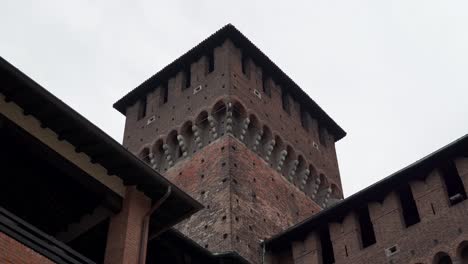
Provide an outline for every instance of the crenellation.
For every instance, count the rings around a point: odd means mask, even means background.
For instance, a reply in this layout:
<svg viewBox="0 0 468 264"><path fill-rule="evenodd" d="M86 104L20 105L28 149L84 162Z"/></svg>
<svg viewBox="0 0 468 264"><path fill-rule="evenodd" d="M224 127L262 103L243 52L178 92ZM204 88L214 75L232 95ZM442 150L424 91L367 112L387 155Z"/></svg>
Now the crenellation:
<svg viewBox="0 0 468 264"><path fill-rule="evenodd" d="M374 231L377 242L382 241L394 239L398 238L402 232L404 228L404 222L402 216L402 212L401 207L398 196L395 192L393 192L387 195L386 195L382 202L373 202L368 204L369 210L370 218L374 227Z"/></svg>

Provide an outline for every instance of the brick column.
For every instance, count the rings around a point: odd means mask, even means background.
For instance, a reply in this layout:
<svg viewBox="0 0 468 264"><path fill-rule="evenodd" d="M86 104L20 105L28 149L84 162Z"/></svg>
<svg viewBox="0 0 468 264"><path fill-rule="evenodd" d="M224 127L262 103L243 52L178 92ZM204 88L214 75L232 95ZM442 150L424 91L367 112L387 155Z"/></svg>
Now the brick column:
<svg viewBox="0 0 468 264"><path fill-rule="evenodd" d="M151 204L151 200L133 186L127 188L122 209L118 214L113 216L111 219L108 232L105 256L105 264L137 264L139 255L142 224L143 219L146 213L150 210Z"/></svg>

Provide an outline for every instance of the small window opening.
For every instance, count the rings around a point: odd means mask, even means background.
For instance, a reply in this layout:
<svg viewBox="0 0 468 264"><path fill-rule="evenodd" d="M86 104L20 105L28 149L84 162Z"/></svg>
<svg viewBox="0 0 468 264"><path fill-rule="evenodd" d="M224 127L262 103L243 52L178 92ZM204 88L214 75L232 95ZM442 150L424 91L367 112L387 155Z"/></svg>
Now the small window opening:
<svg viewBox="0 0 468 264"><path fill-rule="evenodd" d="M214 63L215 65L214 58L214 49L212 50L211 51L208 56L208 73L210 73L214 71L215 66Z"/></svg>
<svg viewBox="0 0 468 264"><path fill-rule="evenodd" d="M186 89L190 87L191 85L191 74L190 67L187 67L187 69L185 69L184 74L184 82L185 82L183 86L183 89Z"/></svg>
<svg viewBox="0 0 468 264"><path fill-rule="evenodd" d="M161 86L161 100L162 104L164 104L168 102L168 87L167 83Z"/></svg>
<svg viewBox="0 0 468 264"><path fill-rule="evenodd" d="M333 247L331 240L328 226L320 229L320 233L319 233L321 245L322 263L325 264L333 264L335 261Z"/></svg>
<svg viewBox="0 0 468 264"><path fill-rule="evenodd" d="M441 168L442 177L446 187L446 189L449 199L450 205L454 205L466 199L467 197L466 192L464 186L454 162L450 162Z"/></svg>
<svg viewBox="0 0 468 264"><path fill-rule="evenodd" d="M345 253L346 257L350 256L348 254L348 250L346 244L345 247Z"/></svg>
<svg viewBox="0 0 468 264"><path fill-rule="evenodd" d="M147 103L147 99L146 96L144 96L146 97L139 101L138 110L138 112L137 119L140 120L146 116Z"/></svg>
<svg viewBox="0 0 468 264"><path fill-rule="evenodd" d="M403 188L401 188L398 192L399 197L402 208L403 217L405 222L406 227L407 227L411 226L420 222L420 217L417 206L412 193L411 188L407 183Z"/></svg>
<svg viewBox="0 0 468 264"><path fill-rule="evenodd" d="M243 52L242 54L241 61L242 73L247 76L248 74L248 60L246 56L245 56Z"/></svg>
<svg viewBox="0 0 468 264"><path fill-rule="evenodd" d="M283 110L287 112L288 114L290 113L290 109L289 98L288 94L284 91L286 89L282 89L282 104Z"/></svg>
<svg viewBox="0 0 468 264"><path fill-rule="evenodd" d="M368 207L365 207L358 212L358 217L360 229L362 248L365 248L370 246L376 243L375 233L374 230L373 225L371 221L369 212Z"/></svg>

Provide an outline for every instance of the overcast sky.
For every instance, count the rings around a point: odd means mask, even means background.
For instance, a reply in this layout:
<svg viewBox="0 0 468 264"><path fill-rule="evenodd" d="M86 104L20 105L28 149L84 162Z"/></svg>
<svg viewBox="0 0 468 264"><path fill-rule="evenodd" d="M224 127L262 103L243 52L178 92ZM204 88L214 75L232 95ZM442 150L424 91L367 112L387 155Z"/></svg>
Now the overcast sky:
<svg viewBox="0 0 468 264"><path fill-rule="evenodd" d="M121 143L125 118L112 108L112 104L139 84L227 23L232 23L252 41L307 92L325 111L347 131L348 135L336 144L345 196L352 194L468 133L468 1L390 0L311 0L302 2L286 1L204 1L12 1L6 0L0 2L0 55L6 59L104 130Z"/></svg>

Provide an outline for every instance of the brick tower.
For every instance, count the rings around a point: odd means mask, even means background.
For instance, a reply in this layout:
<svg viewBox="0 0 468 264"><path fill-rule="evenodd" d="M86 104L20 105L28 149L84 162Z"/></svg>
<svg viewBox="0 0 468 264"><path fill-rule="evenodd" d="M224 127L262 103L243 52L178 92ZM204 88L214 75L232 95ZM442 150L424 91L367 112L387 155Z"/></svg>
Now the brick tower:
<svg viewBox="0 0 468 264"><path fill-rule="evenodd" d="M306 94L264 54L232 25L227 25L140 85L116 103L114 107L126 116L123 145L204 205L206 207L179 226L179 230L210 251L219 253L235 251L253 263L260 263L261 250L259 241L291 226L342 198L341 184L334 143L346 135L344 131Z"/></svg>

